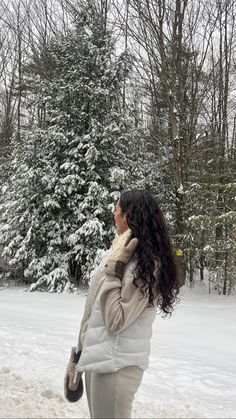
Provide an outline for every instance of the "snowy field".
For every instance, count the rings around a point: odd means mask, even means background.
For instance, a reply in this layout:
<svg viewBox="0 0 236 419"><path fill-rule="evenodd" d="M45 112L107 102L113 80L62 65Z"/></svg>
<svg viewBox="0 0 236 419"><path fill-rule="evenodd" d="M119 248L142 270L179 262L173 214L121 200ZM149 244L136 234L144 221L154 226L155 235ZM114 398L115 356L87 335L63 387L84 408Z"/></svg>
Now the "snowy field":
<svg viewBox="0 0 236 419"><path fill-rule="evenodd" d="M133 417L138 418L236 418L236 297L209 296L204 288L182 290L181 301L171 319L164 320L158 315L154 325L150 366L145 375L134 404ZM77 404L69 404L63 397L63 378L71 346L77 342L77 336L85 299L85 290L78 295L67 294L27 293L23 288L8 288L0 290L0 418L89 418L85 395Z"/></svg>

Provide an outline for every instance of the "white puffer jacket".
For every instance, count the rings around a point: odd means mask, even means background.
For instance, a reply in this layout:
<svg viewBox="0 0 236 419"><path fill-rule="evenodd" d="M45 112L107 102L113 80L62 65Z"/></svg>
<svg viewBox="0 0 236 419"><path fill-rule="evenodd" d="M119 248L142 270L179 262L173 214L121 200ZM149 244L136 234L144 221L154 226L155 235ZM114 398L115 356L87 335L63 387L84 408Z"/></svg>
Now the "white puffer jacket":
<svg viewBox="0 0 236 419"><path fill-rule="evenodd" d="M106 275L103 268L109 253L108 251L103 259L98 269L94 274L93 282L91 285L92 289L97 288L98 291L92 307L92 311L86 327L86 332L84 333L83 342L82 353L77 367L77 371L93 371L103 373L114 372L126 366L137 366L144 370L148 368L150 349L150 340L152 333L152 324L155 318L156 308L145 308L141 314L127 327L116 333L108 332L103 320L100 305L100 296L106 283ZM133 270L134 266L131 261L126 267L122 283L122 288L133 281Z"/></svg>

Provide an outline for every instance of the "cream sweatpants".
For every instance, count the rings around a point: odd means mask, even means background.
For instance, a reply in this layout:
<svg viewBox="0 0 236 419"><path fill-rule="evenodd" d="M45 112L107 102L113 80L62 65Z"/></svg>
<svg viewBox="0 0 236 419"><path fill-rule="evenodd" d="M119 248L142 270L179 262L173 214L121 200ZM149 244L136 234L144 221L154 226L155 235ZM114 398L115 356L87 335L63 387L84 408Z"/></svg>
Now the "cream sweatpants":
<svg viewBox="0 0 236 419"><path fill-rule="evenodd" d="M91 418L102 419L131 418L133 399L142 381L144 371L136 366L129 366L112 373L107 373L85 372L85 381L88 404Z"/></svg>

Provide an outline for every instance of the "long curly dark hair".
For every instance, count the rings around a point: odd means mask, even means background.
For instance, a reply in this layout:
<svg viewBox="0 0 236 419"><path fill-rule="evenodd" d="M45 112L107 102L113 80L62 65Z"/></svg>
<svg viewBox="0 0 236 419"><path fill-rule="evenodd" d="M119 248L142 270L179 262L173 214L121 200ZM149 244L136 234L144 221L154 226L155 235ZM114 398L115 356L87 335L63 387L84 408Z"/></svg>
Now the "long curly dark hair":
<svg viewBox="0 0 236 419"><path fill-rule="evenodd" d="M127 223L133 234L138 240L138 245L135 254L136 267L134 272L135 276L133 283L137 288L137 280L140 278L143 283L141 287L141 292L149 297L149 306L153 306L155 297L157 294L157 304L164 315L171 315L176 302L180 287L180 279L177 265L169 234L163 214L155 198L147 190L141 190L136 189L122 192L119 201L122 212L126 214L127 218Z"/></svg>

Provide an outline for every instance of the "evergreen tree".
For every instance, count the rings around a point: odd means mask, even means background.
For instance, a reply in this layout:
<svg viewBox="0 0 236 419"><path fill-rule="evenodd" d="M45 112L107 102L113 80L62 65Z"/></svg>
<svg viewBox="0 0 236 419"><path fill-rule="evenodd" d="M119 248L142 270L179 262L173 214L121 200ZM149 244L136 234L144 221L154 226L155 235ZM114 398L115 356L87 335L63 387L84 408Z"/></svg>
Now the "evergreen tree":
<svg viewBox="0 0 236 419"><path fill-rule="evenodd" d="M59 39L52 39L33 59L26 69L25 83L27 87L28 103L37 107L37 117L22 136L23 140L19 145L13 160L14 173L11 177L2 207L1 240L4 250L1 256L7 258L9 268L21 264L24 279L33 284L30 289L47 289L51 291L60 291L71 288L81 280L87 283L93 261L98 249L110 243L113 223L112 216L113 204L119 190L123 189L130 175L128 153L130 140L133 134L130 128L133 122L121 114L121 96L124 73L129 65L123 61L127 56L115 57L113 41L109 33L104 33L103 19L84 12L77 19L76 28Z"/></svg>

